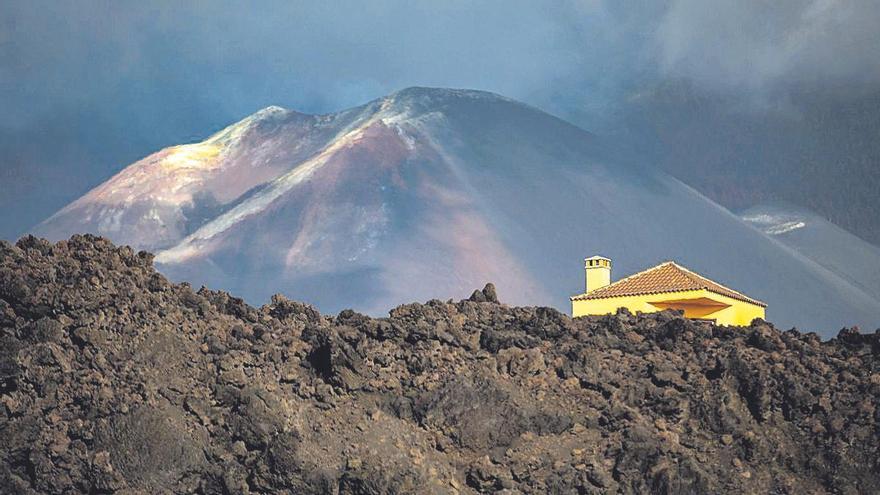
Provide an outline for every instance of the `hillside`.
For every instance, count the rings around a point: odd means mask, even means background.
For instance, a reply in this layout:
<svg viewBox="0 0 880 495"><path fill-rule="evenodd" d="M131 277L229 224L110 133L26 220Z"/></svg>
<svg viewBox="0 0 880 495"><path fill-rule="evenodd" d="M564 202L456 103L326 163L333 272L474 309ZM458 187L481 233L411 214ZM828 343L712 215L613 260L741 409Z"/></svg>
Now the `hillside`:
<svg viewBox="0 0 880 495"><path fill-rule="evenodd" d="M475 292L468 300L403 304L377 320L348 310L334 316L321 315L313 307L278 296L257 309L226 293L170 283L152 268L152 257L89 235L54 244L28 236L14 245L0 241L0 415L0 485L6 493L158 493L606 493L875 493L880 491L880 364L880 335L845 330L829 341L757 321L749 328L729 328L691 322L671 312L572 319L552 309L499 304L493 285Z"/></svg>
<svg viewBox="0 0 880 495"><path fill-rule="evenodd" d="M880 327L880 300L843 277L803 258L678 180L653 166L611 150L603 141L588 132L530 106L487 92L431 88L409 88L352 109L328 115L308 115L275 107L264 109L201 142L167 148L131 165L36 228L34 233L57 241L83 231L103 235L118 243L156 252L159 270L170 278L231 291L255 304L278 291L332 313L347 308L378 316L402 301L454 297L493 279L510 303L548 305L567 312L569 296L583 290L582 258L598 253L613 258L616 279L670 259L769 304L768 317L782 326L827 331L853 325Z"/></svg>
<svg viewBox="0 0 880 495"><path fill-rule="evenodd" d="M779 94L758 96L753 99L707 91L685 81L671 81L655 87L643 88L618 110L617 124L622 132L619 138L626 146L637 147L659 167L680 178L713 200L732 210L742 210L765 203L782 201L806 208L876 246L880 245L880 196L876 192L880 187L880 142L877 138L880 121L876 108L880 105L880 92L872 88L846 86L817 88L808 85Z"/></svg>
<svg viewBox="0 0 880 495"><path fill-rule="evenodd" d="M810 210L783 203L755 205L740 213L741 218L817 264L841 277L875 298L880 299L880 248L861 239L828 221Z"/></svg>

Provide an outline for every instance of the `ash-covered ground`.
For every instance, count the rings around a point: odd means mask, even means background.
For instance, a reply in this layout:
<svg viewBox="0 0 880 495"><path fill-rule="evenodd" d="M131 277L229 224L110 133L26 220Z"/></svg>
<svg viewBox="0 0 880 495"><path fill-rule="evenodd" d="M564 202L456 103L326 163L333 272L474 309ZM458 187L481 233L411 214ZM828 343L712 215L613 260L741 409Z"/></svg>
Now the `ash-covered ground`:
<svg viewBox="0 0 880 495"><path fill-rule="evenodd" d="M464 301L402 305L380 320L346 310L334 317L280 296L258 309L226 293L171 284L152 268L152 257L89 235L52 244L32 237L0 245L0 487L1 493L645 493L880 493L880 365L880 336L846 328L831 342L759 321L744 329L693 322L673 312L636 316L629 314L574 319L549 308L507 306L498 302L491 284Z"/></svg>

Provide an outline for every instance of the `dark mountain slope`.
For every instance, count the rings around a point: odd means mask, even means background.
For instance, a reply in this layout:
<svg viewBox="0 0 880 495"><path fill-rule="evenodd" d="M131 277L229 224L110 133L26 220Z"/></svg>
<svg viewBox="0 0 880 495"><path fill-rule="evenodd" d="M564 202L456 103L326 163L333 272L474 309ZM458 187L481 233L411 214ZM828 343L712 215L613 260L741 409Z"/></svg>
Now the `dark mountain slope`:
<svg viewBox="0 0 880 495"><path fill-rule="evenodd" d="M880 299L880 248L861 239L829 222L814 212L787 204L761 204L740 213L741 218L797 252L840 276L875 298Z"/></svg>
<svg viewBox="0 0 880 495"><path fill-rule="evenodd" d="M880 133L880 90L844 87L825 88L805 87L779 95L767 95L761 103L705 91L685 82L677 81L641 92L619 110L618 125L626 130L620 140L628 146L639 147L653 163L696 188L713 200L733 210L742 210L762 203L783 201L811 209L835 224L876 245L880 245L880 193L880 142L877 138Z"/></svg>
<svg viewBox="0 0 880 495"><path fill-rule="evenodd" d="M500 305L491 286L460 302L433 301L396 307L388 318L374 319L346 310L334 318L279 296L259 309L225 293L172 284L151 268L152 257L88 235L53 244L33 238L0 245L0 485L4 493L402 493L487 493L520 491L530 493L876 493L880 488L880 410L880 334L863 335L849 329L824 344L815 334L783 333L760 321L745 329L694 323L670 312L638 317L626 314L574 320L552 309Z"/></svg>

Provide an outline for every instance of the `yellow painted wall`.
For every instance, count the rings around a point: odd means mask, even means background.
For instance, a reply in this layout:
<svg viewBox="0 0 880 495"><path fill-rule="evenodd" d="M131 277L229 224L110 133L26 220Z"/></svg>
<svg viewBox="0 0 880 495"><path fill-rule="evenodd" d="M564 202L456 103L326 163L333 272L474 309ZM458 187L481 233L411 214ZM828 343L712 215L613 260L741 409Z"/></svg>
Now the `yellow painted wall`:
<svg viewBox="0 0 880 495"><path fill-rule="evenodd" d="M706 317L715 319L719 324L743 326L749 325L753 319L758 318L765 319L765 308L761 306L756 305L711 292L705 290L706 294L710 294L712 299L729 304L729 306Z"/></svg>
<svg viewBox="0 0 880 495"><path fill-rule="evenodd" d="M697 290L658 294L572 301L572 316L612 314L619 308L624 307L633 313L638 312L646 313L659 311L668 307L685 310L685 317L696 318L714 319L718 324L744 326L749 325L754 318L765 318L765 308L702 289ZM708 299L724 306L710 306L703 303L691 304L681 301L689 299ZM661 303L665 301L677 301L672 303L657 305L651 303Z"/></svg>

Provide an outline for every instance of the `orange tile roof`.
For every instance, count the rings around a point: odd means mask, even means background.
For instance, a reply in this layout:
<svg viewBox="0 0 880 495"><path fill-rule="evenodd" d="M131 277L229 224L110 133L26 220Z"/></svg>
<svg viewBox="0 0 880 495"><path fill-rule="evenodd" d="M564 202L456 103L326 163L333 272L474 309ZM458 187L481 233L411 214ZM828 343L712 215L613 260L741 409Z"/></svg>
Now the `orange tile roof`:
<svg viewBox="0 0 880 495"><path fill-rule="evenodd" d="M584 300L665 293L677 292L702 289L756 305L766 307L765 303L751 298L691 271L671 261L669 261L649 269L642 271L600 288L581 295L571 297L571 300Z"/></svg>

